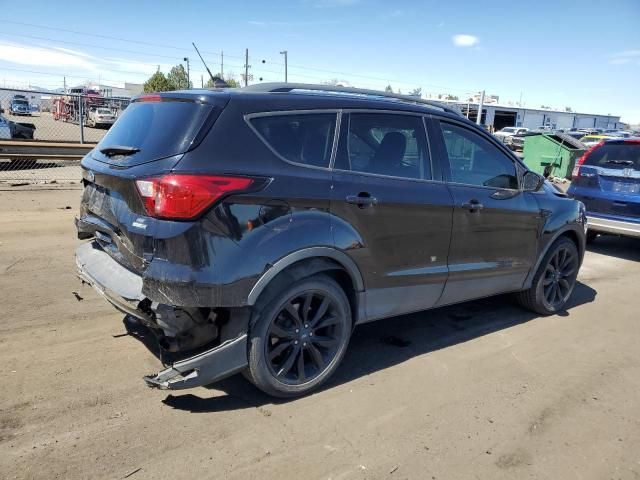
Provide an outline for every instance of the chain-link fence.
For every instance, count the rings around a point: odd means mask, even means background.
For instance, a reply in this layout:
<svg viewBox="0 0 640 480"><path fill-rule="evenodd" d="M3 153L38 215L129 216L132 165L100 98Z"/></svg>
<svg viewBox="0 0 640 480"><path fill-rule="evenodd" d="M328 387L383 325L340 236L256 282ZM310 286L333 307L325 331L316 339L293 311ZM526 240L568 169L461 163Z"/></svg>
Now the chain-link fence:
<svg viewBox="0 0 640 480"><path fill-rule="evenodd" d="M80 181L79 159L96 143L100 141L110 127L129 104L128 98L102 96L99 92L82 88L74 88L62 93L28 90L6 89L0 88L0 183L31 182L41 183Z"/></svg>
<svg viewBox="0 0 640 480"><path fill-rule="evenodd" d="M69 142L94 143L99 141L129 103L128 98L102 96L99 92L80 88L75 88L66 93L56 93L40 91L5 89L0 89L0 107L3 111L1 114L10 131L10 138L16 140L35 140L57 142ZM0 139L6 139L6 134L0 133Z"/></svg>

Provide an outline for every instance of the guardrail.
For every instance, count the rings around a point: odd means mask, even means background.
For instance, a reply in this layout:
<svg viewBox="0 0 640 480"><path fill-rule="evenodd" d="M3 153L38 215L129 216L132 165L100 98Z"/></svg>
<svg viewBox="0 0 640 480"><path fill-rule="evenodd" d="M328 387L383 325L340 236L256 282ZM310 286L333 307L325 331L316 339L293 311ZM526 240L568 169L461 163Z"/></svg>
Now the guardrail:
<svg viewBox="0 0 640 480"><path fill-rule="evenodd" d="M95 143L86 144L63 142L0 140L0 183L16 184L29 183L76 183L81 181L80 159L94 147Z"/></svg>

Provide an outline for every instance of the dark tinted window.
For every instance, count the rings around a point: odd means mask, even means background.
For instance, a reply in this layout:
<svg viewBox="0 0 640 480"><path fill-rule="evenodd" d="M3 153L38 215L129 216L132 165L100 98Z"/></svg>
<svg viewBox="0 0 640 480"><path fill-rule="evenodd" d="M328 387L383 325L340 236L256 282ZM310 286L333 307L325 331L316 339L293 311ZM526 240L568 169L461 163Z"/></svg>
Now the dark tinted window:
<svg viewBox="0 0 640 480"><path fill-rule="evenodd" d="M518 189L518 184L514 162L491 143L478 134L468 129L444 122L440 122L451 169L451 177L453 182L474 185L487 186L500 188Z"/></svg>
<svg viewBox="0 0 640 480"><path fill-rule="evenodd" d="M251 119L251 123L263 139L274 151L287 160L292 162L319 167L328 167L330 162L336 123L336 114L330 113L319 113L317 114L299 114L262 116Z"/></svg>
<svg viewBox="0 0 640 480"><path fill-rule="evenodd" d="M361 113L351 113L349 117L349 129L347 141L347 149L350 168L353 171L416 179L427 179L431 178L428 153L422 117L393 114Z"/></svg>
<svg viewBox="0 0 640 480"><path fill-rule="evenodd" d="M94 156L100 158L100 149L109 146L124 146L137 148L141 151L131 156L122 164L132 165L179 154L187 151L214 107L210 105L191 102L175 101L164 101L160 102L134 102L130 104L96 147ZM108 157L103 157L103 161L109 161Z"/></svg>
<svg viewBox="0 0 640 480"><path fill-rule="evenodd" d="M640 143L618 143L616 144L606 144L596 149L586 159L584 164L598 166L610 169L620 169L631 168L640 171Z"/></svg>

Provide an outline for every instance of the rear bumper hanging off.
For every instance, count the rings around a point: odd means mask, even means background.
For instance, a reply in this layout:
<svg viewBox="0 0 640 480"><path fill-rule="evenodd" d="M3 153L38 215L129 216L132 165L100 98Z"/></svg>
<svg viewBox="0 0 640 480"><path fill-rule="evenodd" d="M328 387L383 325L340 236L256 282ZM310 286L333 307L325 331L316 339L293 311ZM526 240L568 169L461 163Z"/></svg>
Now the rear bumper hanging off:
<svg viewBox="0 0 640 480"><path fill-rule="evenodd" d="M156 374L143 377L148 386L163 389L186 389L210 384L240 371L247 366L247 335L246 328L237 332L235 338L227 340L215 347L180 361L176 361L168 368ZM79 278L89 284L119 310L143 321L143 323L152 321L150 314L140 310L139 305L146 298L142 293L142 278L119 264L93 242L82 244L76 251L76 260Z"/></svg>
<svg viewBox="0 0 640 480"><path fill-rule="evenodd" d="M187 359L176 362L170 367L154 375L145 376L144 379L149 387L164 389L185 389L210 384L239 372L247 366L247 335L243 334L239 337L228 341L216 347Z"/></svg>

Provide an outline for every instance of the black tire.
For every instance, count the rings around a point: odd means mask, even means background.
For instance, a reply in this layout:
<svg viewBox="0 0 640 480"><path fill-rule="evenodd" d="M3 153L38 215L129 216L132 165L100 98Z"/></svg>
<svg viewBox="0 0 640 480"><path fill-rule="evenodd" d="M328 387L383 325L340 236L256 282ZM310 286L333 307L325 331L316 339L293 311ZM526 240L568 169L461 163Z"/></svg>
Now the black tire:
<svg viewBox="0 0 640 480"><path fill-rule="evenodd" d="M334 373L346 352L352 329L350 304L344 291L333 279L324 275L316 275L298 281L271 297L262 308L258 302L249 335L248 367L244 374L254 385L269 395L284 398L305 395L320 386Z"/></svg>
<svg viewBox="0 0 640 480"><path fill-rule="evenodd" d="M586 234L586 242L589 243L589 244L594 242L597 238L599 234L598 233L598 232L592 230L588 230Z"/></svg>
<svg viewBox="0 0 640 480"><path fill-rule="evenodd" d="M563 309L574 288L580 263L578 250L574 242L564 236L555 241L543 259L533 279L531 288L517 294L517 298L520 304L526 308L542 315L551 315Z"/></svg>

